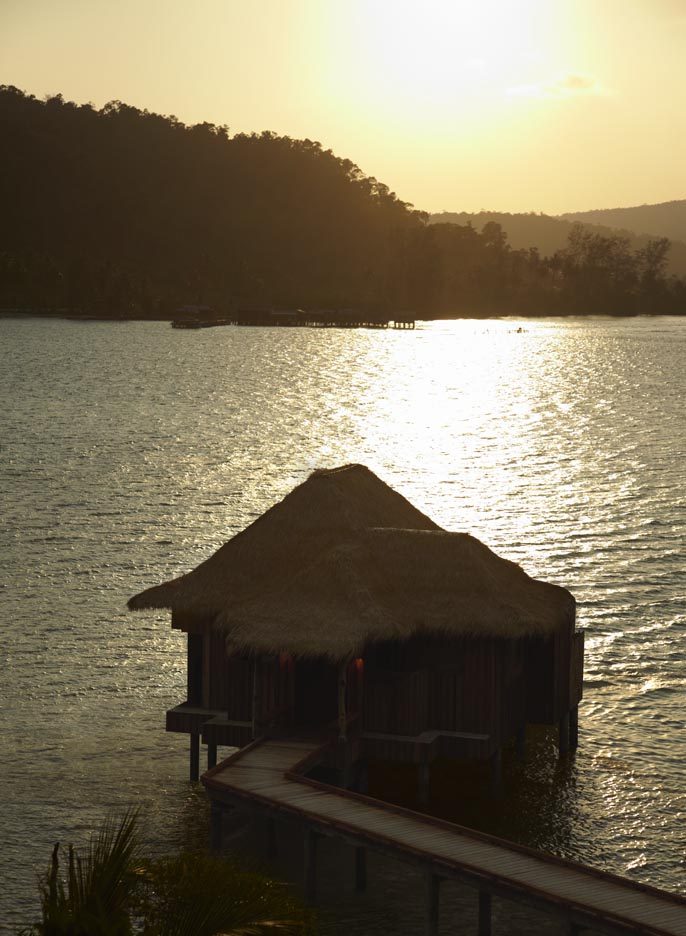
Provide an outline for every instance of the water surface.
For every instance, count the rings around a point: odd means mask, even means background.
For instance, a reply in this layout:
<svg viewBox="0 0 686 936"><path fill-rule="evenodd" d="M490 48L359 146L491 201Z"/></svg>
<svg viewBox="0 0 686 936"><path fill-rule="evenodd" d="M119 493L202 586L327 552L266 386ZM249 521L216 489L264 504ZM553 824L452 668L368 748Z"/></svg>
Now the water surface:
<svg viewBox="0 0 686 936"><path fill-rule="evenodd" d="M534 735L525 765L506 759L507 796L502 807L483 808L477 775L447 776L436 791L437 812L668 889L686 892L685 708L684 413L686 322L660 318L429 323L413 332L234 328L178 332L164 323L95 323L23 319L0 319L1 568L3 789L0 918L10 931L34 916L34 870L46 863L52 841L83 838L108 808L140 800L147 804L148 838L156 849L203 840L206 820L202 793L187 783L186 738L164 733L164 711L185 696L184 636L171 632L166 614L131 615L123 607L129 595L193 567L318 467L362 461L445 528L470 532L531 573L567 587L577 596L579 625L586 629L586 669L579 752L563 766L554 757L552 733ZM413 781L398 772L394 798L407 802Z"/></svg>

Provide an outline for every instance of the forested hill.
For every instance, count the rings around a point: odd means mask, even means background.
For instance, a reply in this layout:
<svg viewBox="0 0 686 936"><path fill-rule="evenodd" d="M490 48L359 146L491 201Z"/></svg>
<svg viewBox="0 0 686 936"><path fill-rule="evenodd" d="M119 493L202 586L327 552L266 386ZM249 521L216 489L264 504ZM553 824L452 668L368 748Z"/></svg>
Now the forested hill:
<svg viewBox="0 0 686 936"><path fill-rule="evenodd" d="M666 269L669 273L680 276L686 276L686 243L669 235L666 229L631 228L629 216L625 217L620 213L633 209L618 209L614 211L587 212L574 215L553 216L535 213L511 213L484 211L478 213L456 212L444 212L430 215L430 223L451 223L463 225L471 224L480 231L486 223L498 223L507 234L510 245L516 249L536 248L543 257L550 257L567 246L568 239L574 223L582 223L591 228L593 233L608 238L620 236L628 239L633 250L643 250L653 237L670 237L671 245ZM682 227L677 229L683 232L682 236L686 241L686 213L685 209ZM686 207L686 202L676 202L672 204ZM650 232L641 234L642 229ZM657 208L662 206L645 206ZM623 219L625 223L618 223Z"/></svg>
<svg viewBox="0 0 686 936"><path fill-rule="evenodd" d="M636 233L667 237L674 241L686 242L686 199L662 203L623 208L594 210L563 214L562 218L569 221L602 225L629 230Z"/></svg>
<svg viewBox="0 0 686 936"><path fill-rule="evenodd" d="M111 304L125 301L134 293L138 302L159 302L337 304L371 298L388 290L388 248L422 227L421 219L377 181L366 177L350 160L340 159L311 140L298 141L268 133L231 136L227 128L206 124L191 126L114 101L100 110L63 101L59 96L43 102L7 86L0 91L0 181L3 210L0 216L0 250L32 265L43 263L41 274L46 282L59 273L65 283L65 303L86 303L108 291Z"/></svg>
<svg viewBox="0 0 686 936"><path fill-rule="evenodd" d="M220 314L246 307L352 308L392 314L411 310L419 317L503 314L682 312L686 309L686 284L665 277L669 243L660 239L636 249L623 237L587 236L581 227L571 227L568 243L548 259L535 250L513 248L500 224L487 222L479 232L470 224L427 224L427 215L415 210L353 164L310 140L295 140L270 133L232 135L228 128L205 123L192 126L115 101L98 110L54 97L41 101L13 87L0 86L0 309L68 310L70 314L168 318L179 305L210 305Z"/></svg>

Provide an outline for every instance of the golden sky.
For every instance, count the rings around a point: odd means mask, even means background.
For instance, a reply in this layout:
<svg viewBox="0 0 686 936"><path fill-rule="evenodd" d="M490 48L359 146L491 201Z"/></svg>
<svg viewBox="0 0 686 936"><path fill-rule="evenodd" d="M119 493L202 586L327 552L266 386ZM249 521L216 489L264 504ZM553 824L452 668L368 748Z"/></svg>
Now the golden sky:
<svg viewBox="0 0 686 936"><path fill-rule="evenodd" d="M207 120L241 131L265 130L316 140L390 186L400 197L425 210L568 211L666 201L686 197L686 0L260 0L0 0L0 83L12 84L37 96L60 92L67 99L101 105L114 98L192 123Z"/></svg>

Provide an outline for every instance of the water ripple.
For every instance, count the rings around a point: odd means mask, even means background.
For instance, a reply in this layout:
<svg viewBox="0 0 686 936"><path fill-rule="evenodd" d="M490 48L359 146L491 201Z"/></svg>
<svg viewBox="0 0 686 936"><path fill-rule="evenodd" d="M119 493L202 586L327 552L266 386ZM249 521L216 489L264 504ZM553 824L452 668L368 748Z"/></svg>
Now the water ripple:
<svg viewBox="0 0 686 936"><path fill-rule="evenodd" d="M292 329L217 329L180 335L162 323L81 323L0 319L0 538L3 683L0 715L5 746L1 916L11 931L30 921L34 906L34 868L44 866L52 841L82 836L112 805L146 801L159 848L205 835L204 816L186 782L186 739L164 733L164 710L184 698L185 644L164 615L127 615L126 597L195 566L318 467L361 460L448 529L470 531L530 573L569 587L577 596L579 624L586 629L586 669L579 755L568 765L557 764L550 733L540 733L523 768L506 758L508 797L502 811L470 806L479 796L456 797L454 785L439 806L443 814L667 888L686 891L685 711L684 442L684 322L672 319L529 321L520 335L514 321L431 323L407 333Z"/></svg>

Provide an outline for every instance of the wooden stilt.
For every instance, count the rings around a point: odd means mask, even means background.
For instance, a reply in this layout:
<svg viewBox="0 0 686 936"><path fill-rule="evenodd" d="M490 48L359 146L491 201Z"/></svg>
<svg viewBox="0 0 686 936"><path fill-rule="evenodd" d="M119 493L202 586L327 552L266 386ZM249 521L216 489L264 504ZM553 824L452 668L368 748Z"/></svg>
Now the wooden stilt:
<svg viewBox="0 0 686 936"><path fill-rule="evenodd" d="M277 850L276 821L273 816L267 816L266 821L266 855L268 861L274 861L277 856Z"/></svg>
<svg viewBox="0 0 686 936"><path fill-rule="evenodd" d="M526 724L522 724L518 729L516 735L515 744L516 756L520 761L524 758L526 746Z"/></svg>
<svg viewBox="0 0 686 936"><path fill-rule="evenodd" d="M418 798L420 805L425 806L429 803L430 795L430 766L428 762L421 762L418 767Z"/></svg>
<svg viewBox="0 0 686 936"><path fill-rule="evenodd" d="M210 810L210 850L217 853L221 851L222 842L223 809L220 803L212 800Z"/></svg>
<svg viewBox="0 0 686 936"><path fill-rule="evenodd" d="M196 733L192 733L190 736L190 778L191 782L196 782L199 778L200 740L200 736Z"/></svg>
<svg viewBox="0 0 686 936"><path fill-rule="evenodd" d="M357 792L364 794L368 793L368 765L366 761L362 760L357 763L357 771L356 788Z"/></svg>
<svg viewBox="0 0 686 936"><path fill-rule="evenodd" d="M561 755L566 753L569 751L570 739L570 713L566 711L559 721L559 729L558 748Z"/></svg>
<svg viewBox="0 0 686 936"><path fill-rule="evenodd" d="M354 771L354 766L352 762L352 751L350 743L346 740L343 741L339 740L341 771L341 785L343 789L351 789L353 785Z"/></svg>
<svg viewBox="0 0 686 936"><path fill-rule="evenodd" d="M483 890L479 890L478 915L478 936L491 936L492 930L492 901L491 894L487 891Z"/></svg>
<svg viewBox="0 0 686 936"><path fill-rule="evenodd" d="M362 847L355 847L355 888L357 892L362 892L366 891L367 885L367 872L366 849Z"/></svg>
<svg viewBox="0 0 686 936"><path fill-rule="evenodd" d="M305 898L308 903L314 904L316 900L316 877L317 845L317 835L312 829L308 828L305 830L304 843L304 886Z"/></svg>
<svg viewBox="0 0 686 936"><path fill-rule="evenodd" d="M439 928L439 905L440 877L430 872L426 872L426 923L425 932L426 936L438 936Z"/></svg>
<svg viewBox="0 0 686 936"><path fill-rule="evenodd" d="M347 721L346 704L347 682L347 663L340 664L338 675L338 710L339 732L339 742L345 742L347 739Z"/></svg>
<svg viewBox="0 0 686 936"><path fill-rule="evenodd" d="M490 788L492 796L500 796L502 792L502 756L501 749L497 748L490 757Z"/></svg>
<svg viewBox="0 0 686 936"><path fill-rule="evenodd" d="M579 741L579 729L578 706L574 706L570 712L570 749L574 751L577 749Z"/></svg>
<svg viewBox="0 0 686 936"><path fill-rule="evenodd" d="M255 739L259 736L260 727L259 708L259 661L257 657L253 660L253 675L252 698L252 738Z"/></svg>
<svg viewBox="0 0 686 936"><path fill-rule="evenodd" d="M207 744L207 762L208 770L216 766L217 762L217 745L212 743Z"/></svg>

